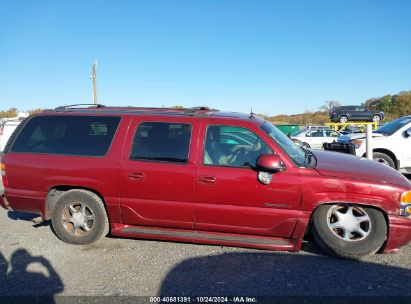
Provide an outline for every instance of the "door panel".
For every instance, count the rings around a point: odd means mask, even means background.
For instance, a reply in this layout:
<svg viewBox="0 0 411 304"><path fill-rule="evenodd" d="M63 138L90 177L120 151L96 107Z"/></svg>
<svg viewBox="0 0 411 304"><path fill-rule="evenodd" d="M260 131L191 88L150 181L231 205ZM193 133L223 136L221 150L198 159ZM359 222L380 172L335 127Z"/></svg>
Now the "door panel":
<svg viewBox="0 0 411 304"><path fill-rule="evenodd" d="M324 134L322 129L314 129L310 131L310 145L312 148L321 149L324 141Z"/></svg>
<svg viewBox="0 0 411 304"><path fill-rule="evenodd" d="M203 166L198 170L198 174L215 177L215 182L211 184L197 182L197 199L195 207L195 230L205 230L258 235L265 235L289 237L295 224L298 212L298 205L300 198L300 188L298 176L284 172L275 174L269 185L264 185L258 181L256 172L251 169L207 167Z"/></svg>
<svg viewBox="0 0 411 304"><path fill-rule="evenodd" d="M160 119L143 120L137 119L132 123L133 127L126 144L123 157L121 173L121 200L122 218L124 224L181 228L192 229L194 220L193 213L195 178L195 168L194 161L195 157L194 146L198 140L199 122L183 118L177 122L169 123ZM189 128L193 130L191 140L185 135ZM190 152L186 151L184 156L185 147L190 147Z"/></svg>
<svg viewBox="0 0 411 304"><path fill-rule="evenodd" d="M362 120L368 120L369 118L369 113L366 109L360 108L356 109L358 110L358 118Z"/></svg>
<svg viewBox="0 0 411 304"><path fill-rule="evenodd" d="M362 112L362 118L365 122L366 121L370 120L372 116L372 112L367 110L366 110Z"/></svg>
<svg viewBox="0 0 411 304"><path fill-rule="evenodd" d="M355 108L353 108L349 111L351 119L354 120L356 120L361 119L361 115L360 112L357 111L357 108L353 107Z"/></svg>
<svg viewBox="0 0 411 304"><path fill-rule="evenodd" d="M255 235L264 235L284 237L290 237L297 219L301 192L299 175L291 168L283 172L274 174L270 185L264 185L258 181L258 172L249 167L239 167L238 163L232 162L238 167L230 167L231 163L225 163L224 166L209 162L205 164L199 161L197 171L195 213L195 230L202 230ZM199 150L198 160L202 160L204 148L202 146ZM200 132L205 136L206 130L205 128ZM231 159L226 154L222 159ZM206 146L211 137L207 136Z"/></svg>

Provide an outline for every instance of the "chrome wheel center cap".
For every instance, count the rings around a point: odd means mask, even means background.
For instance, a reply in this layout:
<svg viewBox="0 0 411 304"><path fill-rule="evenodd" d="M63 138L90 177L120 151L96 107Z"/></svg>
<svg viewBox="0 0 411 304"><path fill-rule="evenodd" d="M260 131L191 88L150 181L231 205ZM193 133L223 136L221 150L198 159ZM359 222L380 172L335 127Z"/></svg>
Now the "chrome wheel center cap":
<svg viewBox="0 0 411 304"><path fill-rule="evenodd" d="M353 230L359 227L359 224L355 221L354 217L347 216L343 216L340 221L342 226L347 229Z"/></svg>
<svg viewBox="0 0 411 304"><path fill-rule="evenodd" d="M73 222L76 226L80 226L84 223L85 219L85 217L82 213L78 212L77 212L72 215L73 221Z"/></svg>

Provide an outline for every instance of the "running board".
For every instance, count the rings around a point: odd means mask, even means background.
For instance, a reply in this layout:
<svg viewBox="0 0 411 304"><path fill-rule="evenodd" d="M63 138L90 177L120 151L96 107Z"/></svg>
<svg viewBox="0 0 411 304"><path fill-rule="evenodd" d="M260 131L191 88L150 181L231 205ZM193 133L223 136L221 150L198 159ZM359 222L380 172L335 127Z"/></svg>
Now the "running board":
<svg viewBox="0 0 411 304"><path fill-rule="evenodd" d="M126 237L135 237L152 239L191 242L195 243L212 244L217 244L266 249L294 251L296 244L295 240L291 239L257 236L232 234L218 233L219 232L214 233L198 231L171 229L136 227L125 226L127 227L119 227L116 229L112 229L112 234L114 235Z"/></svg>

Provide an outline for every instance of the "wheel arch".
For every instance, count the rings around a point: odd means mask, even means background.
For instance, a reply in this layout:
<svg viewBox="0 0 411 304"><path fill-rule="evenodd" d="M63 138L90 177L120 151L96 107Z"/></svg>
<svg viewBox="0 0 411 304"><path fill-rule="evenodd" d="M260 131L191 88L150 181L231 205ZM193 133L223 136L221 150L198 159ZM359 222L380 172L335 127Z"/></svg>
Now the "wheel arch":
<svg viewBox="0 0 411 304"><path fill-rule="evenodd" d="M72 185L56 185L49 189L46 199L43 218L48 221L51 217L51 214L56 205L57 202L60 197L66 192L70 190L75 190L75 189L88 191L98 196L102 201L106 209L106 213L108 214L107 210L106 201L103 195L98 191L92 188L85 187Z"/></svg>
<svg viewBox="0 0 411 304"><path fill-rule="evenodd" d="M311 213L308 221L304 236L304 238L311 235L311 231L313 223L313 217L316 211L320 206L327 205L341 204L356 205L363 207L371 208L381 212L383 215L386 223L387 229L387 237L384 243L378 252L382 252L386 245L390 231L388 212L379 206L371 205L369 205L364 203L354 202L344 202L334 201L330 201L328 202L324 202L318 203Z"/></svg>
<svg viewBox="0 0 411 304"><path fill-rule="evenodd" d="M380 206L370 205L365 203L357 202L349 201L351 202L333 201L329 201L327 202L322 202L317 204L311 213L310 218L310 222L312 218L312 217L317 209L321 206L326 205L342 204L349 205L357 205L361 207L373 208L381 212L384 216L388 224L388 212L381 207Z"/></svg>

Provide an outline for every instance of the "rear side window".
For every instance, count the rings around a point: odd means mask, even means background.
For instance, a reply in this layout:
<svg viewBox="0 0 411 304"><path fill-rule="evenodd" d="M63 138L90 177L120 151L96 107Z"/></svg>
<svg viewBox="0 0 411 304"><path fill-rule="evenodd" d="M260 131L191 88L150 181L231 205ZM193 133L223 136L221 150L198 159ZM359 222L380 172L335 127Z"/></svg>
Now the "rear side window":
<svg viewBox="0 0 411 304"><path fill-rule="evenodd" d="M336 132L332 130L324 130L326 138L327 137L339 137L339 134Z"/></svg>
<svg viewBox="0 0 411 304"><path fill-rule="evenodd" d="M191 124L179 123L151 122L146 122L139 125L136 131L134 140L130 156L130 160L141 160L159 162L186 163L188 162L189 154L189 149L191 138L192 128Z"/></svg>
<svg viewBox="0 0 411 304"><path fill-rule="evenodd" d="M119 117L80 116L40 116L30 119L24 126L24 127L18 135L11 147L11 152L35 153L87 156L104 156L108 151L120 121Z"/></svg>

